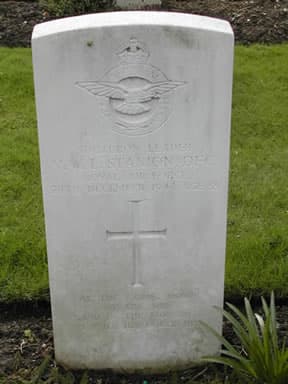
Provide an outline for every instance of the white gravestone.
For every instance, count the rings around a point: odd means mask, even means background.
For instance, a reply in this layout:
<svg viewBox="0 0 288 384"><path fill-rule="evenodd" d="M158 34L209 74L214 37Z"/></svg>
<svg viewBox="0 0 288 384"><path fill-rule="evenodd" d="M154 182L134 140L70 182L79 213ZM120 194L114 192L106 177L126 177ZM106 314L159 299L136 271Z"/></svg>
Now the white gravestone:
<svg viewBox="0 0 288 384"><path fill-rule="evenodd" d="M221 315L212 306L222 306L223 300L230 120L232 79L233 35L230 25L225 21L192 15L149 12L119 12L68 18L41 24L35 27L32 42L46 228L56 359L67 366L74 368L159 371L187 365L204 355L217 353L220 344L200 328L199 321L205 321L220 332L222 324Z"/></svg>
<svg viewBox="0 0 288 384"><path fill-rule="evenodd" d="M116 6L118 6L122 8L139 8L147 6L161 5L161 0L116 0Z"/></svg>

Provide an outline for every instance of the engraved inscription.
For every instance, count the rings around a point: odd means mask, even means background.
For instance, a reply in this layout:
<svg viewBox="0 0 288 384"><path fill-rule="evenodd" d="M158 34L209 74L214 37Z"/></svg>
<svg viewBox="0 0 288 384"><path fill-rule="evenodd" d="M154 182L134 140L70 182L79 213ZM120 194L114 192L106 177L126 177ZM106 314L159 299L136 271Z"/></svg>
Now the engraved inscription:
<svg viewBox="0 0 288 384"><path fill-rule="evenodd" d="M166 238L167 229L155 230L140 230L139 215L139 204L144 200L136 200L134 201L129 201L132 207L133 211L133 222L132 226L133 230L124 232L122 231L112 231L106 230L107 240L120 240L125 239L132 240L133 273L132 284L133 287L143 287L143 282L141 274L141 249L140 240L143 239Z"/></svg>
<svg viewBox="0 0 288 384"><path fill-rule="evenodd" d="M48 191L52 194L71 194L83 193L87 194L116 193L156 193L179 189L189 192L217 192L222 185L216 179L214 170L217 166L217 156L204 152L194 152L192 143L152 143L141 145L135 143L127 145L112 145L106 144L100 145L91 137L86 136L85 142L81 140L80 145L61 159L55 159L50 164L57 174L57 170L63 170L77 174L79 184L71 184L65 180L60 184L54 183L50 185Z"/></svg>
<svg viewBox="0 0 288 384"><path fill-rule="evenodd" d="M170 181L159 183L134 183L130 182L128 183L106 182L89 183L88 185L72 184L51 184L48 188L48 192L54 195L79 194L87 194L91 195L100 193L109 193L113 194L118 193L130 193L145 192L154 193L172 190L176 189L178 184L182 187L183 191L196 192L217 192L218 188L217 184L213 182L209 183L203 183L196 180L195 182L191 181L186 182L181 180L176 180L174 181Z"/></svg>
<svg viewBox="0 0 288 384"><path fill-rule="evenodd" d="M113 130L118 133L131 136L135 136L148 134L162 126L169 116L171 108L170 96L176 88L185 84L184 82L170 80L157 68L146 63L149 57L149 53L145 45L134 38L131 38L127 46L119 52L120 64L106 73L102 79L98 81L77 81L76 85L94 95L104 99L104 103L102 105L104 114L114 121Z"/></svg>

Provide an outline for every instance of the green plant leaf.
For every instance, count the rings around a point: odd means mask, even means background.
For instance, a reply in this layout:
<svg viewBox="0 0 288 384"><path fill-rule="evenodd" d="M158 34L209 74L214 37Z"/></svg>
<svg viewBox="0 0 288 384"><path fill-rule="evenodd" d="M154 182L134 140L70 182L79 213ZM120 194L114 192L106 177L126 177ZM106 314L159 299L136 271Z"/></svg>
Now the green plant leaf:
<svg viewBox="0 0 288 384"><path fill-rule="evenodd" d="M227 341L224 337L214 330L214 329L204 322L200 321L200 325L201 325L218 339L227 349L228 350L235 353L236 354L238 353L236 349L234 348L232 344Z"/></svg>
<svg viewBox="0 0 288 384"><path fill-rule="evenodd" d="M226 349L220 351L221 356L209 356L202 359L208 362L213 362L223 364L231 367L237 372L241 372L251 379L253 383L262 384L288 384L288 350L284 341L281 347L279 347L277 332L275 301L274 293L272 291L270 301L270 308L264 298L261 299L264 318L254 312L248 299L244 298L245 310L246 314L242 313L238 308L229 303L227 305L231 312L225 310L221 310L224 316L232 325L234 333L238 338L242 346L242 350L238 351L233 345L209 326L201 321L201 323L208 330L223 344ZM245 350L245 356L242 354Z"/></svg>

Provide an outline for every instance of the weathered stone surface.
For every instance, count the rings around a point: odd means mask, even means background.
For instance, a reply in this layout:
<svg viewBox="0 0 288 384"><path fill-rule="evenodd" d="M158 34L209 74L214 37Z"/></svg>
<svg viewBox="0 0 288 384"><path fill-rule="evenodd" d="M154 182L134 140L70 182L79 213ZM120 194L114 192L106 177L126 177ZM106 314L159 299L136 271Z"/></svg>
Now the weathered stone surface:
<svg viewBox="0 0 288 384"><path fill-rule="evenodd" d="M133 371L138 369L159 371L189 364L203 355L217 353L219 346L217 341L200 328L199 319L221 331L222 317L212 306L222 306L224 273L232 75L233 33L228 22L191 15L147 12L121 12L63 19L35 26L32 42L48 255L56 356L57 360L71 367Z"/></svg>

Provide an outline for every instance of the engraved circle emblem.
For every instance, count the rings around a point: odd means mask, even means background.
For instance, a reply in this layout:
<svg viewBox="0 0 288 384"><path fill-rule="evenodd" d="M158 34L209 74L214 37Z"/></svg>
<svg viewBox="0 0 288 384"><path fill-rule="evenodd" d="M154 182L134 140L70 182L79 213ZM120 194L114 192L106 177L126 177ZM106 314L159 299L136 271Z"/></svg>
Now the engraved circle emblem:
<svg viewBox="0 0 288 384"><path fill-rule="evenodd" d="M120 60L119 66L110 69L99 81L80 81L75 84L92 94L99 97L99 101L104 114L113 121L113 130L118 133L131 136L135 136L148 134L154 131L163 125L168 118L171 112L171 99L173 91L178 87L185 84L184 82L170 80L157 68L147 63L149 57L149 53L144 43L140 42L132 37L127 45L118 53Z"/></svg>

